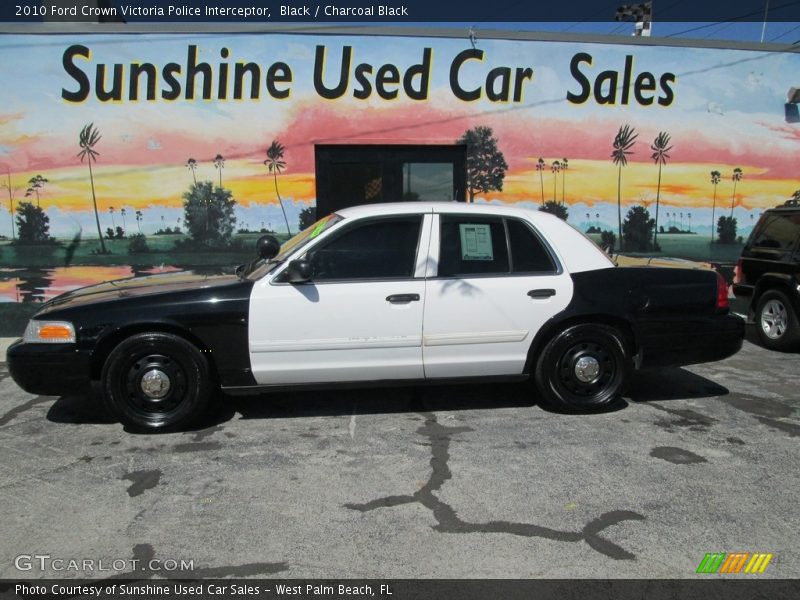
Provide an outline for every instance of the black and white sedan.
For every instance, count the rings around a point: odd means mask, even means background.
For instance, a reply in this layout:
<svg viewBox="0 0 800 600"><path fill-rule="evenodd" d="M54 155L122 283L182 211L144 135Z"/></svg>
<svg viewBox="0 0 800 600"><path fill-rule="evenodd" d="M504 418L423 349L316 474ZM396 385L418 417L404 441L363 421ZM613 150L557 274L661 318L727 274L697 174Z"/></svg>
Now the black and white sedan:
<svg viewBox="0 0 800 600"><path fill-rule="evenodd" d="M259 240L259 258L229 275L213 276L184 272L115 281L72 291L47 302L28 324L23 338L8 349L8 367L15 381L30 394L61 395L99 380L107 406L125 425L140 430L183 427L203 412L218 388L232 393L315 386L465 381L480 379L534 379L541 399L564 408L583 411L602 408L618 399L631 367L686 364L723 359L741 348L745 323L728 310L727 285L711 270L616 266L596 245L566 223L545 213L504 206L410 202L353 207L325 217L281 246L270 236Z"/></svg>

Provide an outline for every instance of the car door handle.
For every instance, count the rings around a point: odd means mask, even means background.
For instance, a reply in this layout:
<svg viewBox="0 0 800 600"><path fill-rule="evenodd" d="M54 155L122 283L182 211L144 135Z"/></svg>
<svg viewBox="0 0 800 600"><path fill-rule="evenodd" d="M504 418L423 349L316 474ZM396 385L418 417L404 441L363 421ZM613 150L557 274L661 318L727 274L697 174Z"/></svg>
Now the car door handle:
<svg viewBox="0 0 800 600"><path fill-rule="evenodd" d="M393 304L398 304L411 302L420 300L420 294L395 294L386 297L386 301L387 301Z"/></svg>
<svg viewBox="0 0 800 600"><path fill-rule="evenodd" d="M551 297L556 295L556 290L548 288L549 289L536 289L528 291L527 294L530 297L536 299L543 299Z"/></svg>

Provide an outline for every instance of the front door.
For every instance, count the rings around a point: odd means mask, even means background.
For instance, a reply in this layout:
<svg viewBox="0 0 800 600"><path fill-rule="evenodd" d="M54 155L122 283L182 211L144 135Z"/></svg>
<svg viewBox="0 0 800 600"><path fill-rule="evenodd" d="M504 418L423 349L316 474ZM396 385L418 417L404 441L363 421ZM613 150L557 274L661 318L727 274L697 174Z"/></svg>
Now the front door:
<svg viewBox="0 0 800 600"><path fill-rule="evenodd" d="M434 223L431 245L439 250L428 284L424 318L423 356L426 378L521 375L534 337L543 324L569 304L572 293L572 280L559 266L555 256L529 224L521 220L494 216L441 214Z"/></svg>
<svg viewBox="0 0 800 600"><path fill-rule="evenodd" d="M357 221L341 228L308 248L304 256L314 265L311 282L296 285L286 282L281 271L256 283L251 296L249 332L251 365L257 384L306 384L351 381L373 381L422 378L422 322L425 297L425 273L431 216L411 215Z"/></svg>

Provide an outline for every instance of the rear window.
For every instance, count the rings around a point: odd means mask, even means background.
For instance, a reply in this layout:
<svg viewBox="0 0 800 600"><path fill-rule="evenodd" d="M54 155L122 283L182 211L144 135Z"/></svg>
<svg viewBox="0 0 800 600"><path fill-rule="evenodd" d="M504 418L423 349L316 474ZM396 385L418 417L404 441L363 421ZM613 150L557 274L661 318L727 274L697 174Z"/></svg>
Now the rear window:
<svg viewBox="0 0 800 600"><path fill-rule="evenodd" d="M800 230L800 214L774 213L768 213L764 215L753 234L751 248L758 249L781 250L791 250L796 244Z"/></svg>

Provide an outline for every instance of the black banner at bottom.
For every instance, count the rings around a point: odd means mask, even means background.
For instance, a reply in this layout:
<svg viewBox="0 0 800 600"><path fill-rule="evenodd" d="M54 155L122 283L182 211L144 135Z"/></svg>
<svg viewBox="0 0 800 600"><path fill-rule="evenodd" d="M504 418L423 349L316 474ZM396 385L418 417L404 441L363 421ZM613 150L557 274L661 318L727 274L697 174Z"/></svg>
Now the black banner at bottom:
<svg viewBox="0 0 800 600"><path fill-rule="evenodd" d="M773 580L731 577L710 579L699 576L698 579L674 580L461 580L448 579L436 580L391 579L353 580L341 579L319 580L300 579L204 580L42 580L0 580L0 598L26 600L62 600L84 598L103 600L148 600L161 598L187 600L227 600L231 599L268 600L287 598L298 600L369 598L388 600L461 599L611 600L644 599L662 600L723 598L727 600L752 599L778 600L800 598L800 580Z"/></svg>

